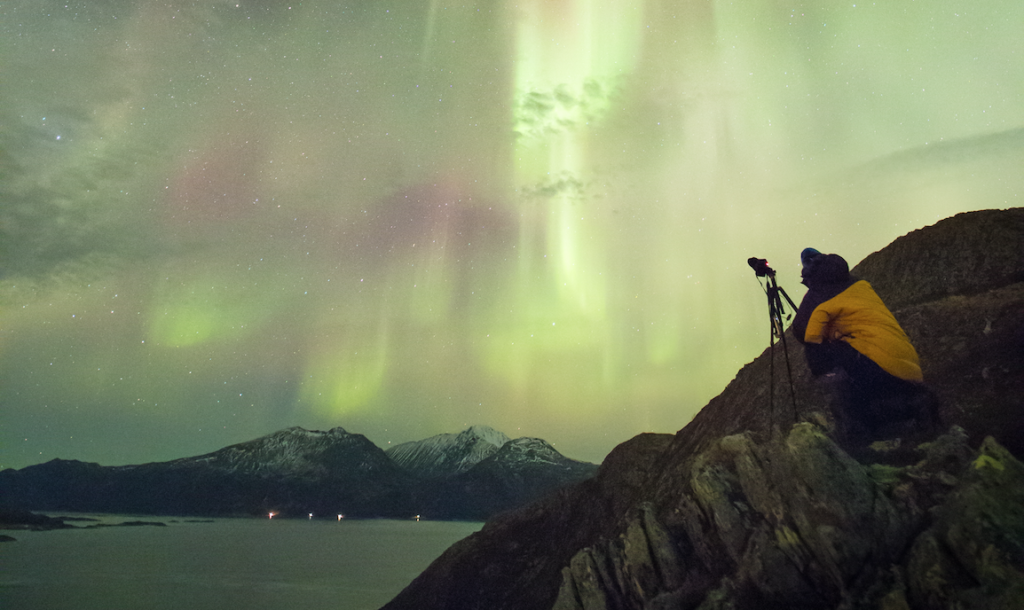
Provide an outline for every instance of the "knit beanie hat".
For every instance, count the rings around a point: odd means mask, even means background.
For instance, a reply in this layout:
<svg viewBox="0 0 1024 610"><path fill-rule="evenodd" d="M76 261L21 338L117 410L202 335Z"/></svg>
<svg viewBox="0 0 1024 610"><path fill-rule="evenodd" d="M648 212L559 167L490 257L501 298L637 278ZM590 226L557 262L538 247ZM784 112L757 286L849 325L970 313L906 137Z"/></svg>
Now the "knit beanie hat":
<svg viewBox="0 0 1024 610"><path fill-rule="evenodd" d="M848 284L851 280L848 264L844 258L836 254L820 254L814 257L804 269L802 273L804 284L811 288L828 286Z"/></svg>
<svg viewBox="0 0 1024 610"><path fill-rule="evenodd" d="M802 275L805 275L808 267L815 258L821 255L819 251L813 248L808 247L808 248L803 249L800 255L802 267Z"/></svg>

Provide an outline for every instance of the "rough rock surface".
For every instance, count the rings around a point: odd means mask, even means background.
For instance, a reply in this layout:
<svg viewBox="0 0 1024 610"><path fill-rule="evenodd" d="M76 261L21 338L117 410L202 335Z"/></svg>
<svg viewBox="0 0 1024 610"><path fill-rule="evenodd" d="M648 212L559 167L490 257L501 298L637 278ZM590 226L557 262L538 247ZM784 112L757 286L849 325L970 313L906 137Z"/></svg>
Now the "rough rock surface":
<svg viewBox="0 0 1024 610"><path fill-rule="evenodd" d="M810 423L795 425L785 440L756 444L748 434L727 437L692 461L681 485L632 514L619 538L580 550L563 571L562 585L553 608L560 610L631 608L843 608L883 606L909 608L1021 608L1024 593L1024 466L990 438L977 452L969 448L966 436L957 430L941 439L923 461L911 467L861 466Z"/></svg>
<svg viewBox="0 0 1024 610"><path fill-rule="evenodd" d="M873 284L917 345L926 379L940 402L944 434L898 429L866 450L847 446L836 432L829 387L810 378L797 342L788 340L794 382L792 395L779 345L742 369L730 385L676 435L642 435L617 447L602 465L596 477L518 511L495 517L479 532L452 547L384 609L508 609L609 610L638 608L695 610L790 608L920 610L1024 607L1024 413L1024 209L965 213L905 236L853 269Z"/></svg>
<svg viewBox="0 0 1024 610"><path fill-rule="evenodd" d="M1020 239L1024 232L1024 207L1006 210L989 210L960 214L901 237L881 251L868 256L852 270L854 274L870 281L892 310L957 295L968 296L1024 281L1024 248Z"/></svg>

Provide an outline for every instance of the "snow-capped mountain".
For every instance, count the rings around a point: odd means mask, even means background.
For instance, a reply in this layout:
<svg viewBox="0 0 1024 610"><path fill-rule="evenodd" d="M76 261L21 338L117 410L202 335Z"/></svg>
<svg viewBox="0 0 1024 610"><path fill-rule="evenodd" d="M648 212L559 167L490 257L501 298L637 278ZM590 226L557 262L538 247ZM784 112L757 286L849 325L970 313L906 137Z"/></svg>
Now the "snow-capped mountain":
<svg viewBox="0 0 1024 610"><path fill-rule="evenodd" d="M433 436L423 440L403 443L388 449L384 452L397 464L409 472L422 477L444 477L456 475L467 471L478 463L494 454L511 440L506 435L487 426L475 425L457 434L445 433Z"/></svg>
<svg viewBox="0 0 1024 610"><path fill-rule="evenodd" d="M461 519L484 519L511 506L523 505L565 487L591 477L598 471L598 465L566 458L543 439L524 437L507 442L498 450L465 472L433 483L430 494L425 495L428 505L420 511L426 514L442 514Z"/></svg>
<svg viewBox="0 0 1024 610"><path fill-rule="evenodd" d="M9 502L31 510L84 511L123 513L211 515L253 515L269 513L403 517L413 514L410 487L416 481L391 461L381 449L363 436L337 428L326 432L289 428L254 440L236 444L209 454L170 461L129 466L107 467L70 460L56 460L15 471L0 472L0 495Z"/></svg>
<svg viewBox="0 0 1024 610"><path fill-rule="evenodd" d="M337 476L341 470L356 470L369 473L388 470L393 466L389 458L375 445L361 434L350 434L340 427L325 431L307 430L300 427L291 427L254 440L236 444L206 455L169 461L166 466L179 467L193 467L206 466L224 473L241 474L252 476Z"/></svg>
<svg viewBox="0 0 1024 610"><path fill-rule="evenodd" d="M510 442L494 456L494 462L508 465L515 464L556 465L579 464L580 462L566 458L543 439L527 437L523 437Z"/></svg>
<svg viewBox="0 0 1024 610"><path fill-rule="evenodd" d="M164 462L114 467L59 459L15 471L11 469L0 472L0 501L13 508L32 510L187 515L331 515L403 518L418 515L432 519L484 519L499 511L512 509L547 493L591 476L598 466L567 459L541 439L522 438L514 440L486 426L474 426L457 434L444 434L384 451L362 436L337 428L324 432L294 427L203 455Z"/></svg>

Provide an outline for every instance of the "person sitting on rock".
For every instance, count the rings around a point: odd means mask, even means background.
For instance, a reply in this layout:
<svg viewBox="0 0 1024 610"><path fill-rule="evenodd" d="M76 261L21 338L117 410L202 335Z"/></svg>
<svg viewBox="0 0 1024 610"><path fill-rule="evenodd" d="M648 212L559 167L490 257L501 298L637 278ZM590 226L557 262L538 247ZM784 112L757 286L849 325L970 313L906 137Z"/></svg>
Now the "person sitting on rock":
<svg viewBox="0 0 1024 610"><path fill-rule="evenodd" d="M842 420L845 435L852 437L867 432L875 440L886 424L913 419L917 420L920 428L930 428L936 423L934 402L925 386L918 355L905 332L869 283L851 276L847 261L837 254L822 254L811 247L801 253L803 283L809 288L799 307L791 327L795 336L805 346L805 357L813 376L840 376Z"/></svg>

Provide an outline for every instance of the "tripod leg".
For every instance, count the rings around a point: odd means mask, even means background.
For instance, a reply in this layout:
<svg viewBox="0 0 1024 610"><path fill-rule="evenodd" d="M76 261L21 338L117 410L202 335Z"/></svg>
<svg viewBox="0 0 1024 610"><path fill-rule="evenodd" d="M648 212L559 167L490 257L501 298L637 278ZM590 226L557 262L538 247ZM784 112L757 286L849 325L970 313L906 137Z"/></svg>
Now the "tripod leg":
<svg viewBox="0 0 1024 610"><path fill-rule="evenodd" d="M773 295L769 287L768 294L769 317L770 327L770 351L769 360L770 364L769 379L769 427L768 429L770 437L774 439L775 435L774 408L774 359L775 329L776 325L774 313Z"/></svg>

